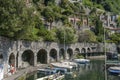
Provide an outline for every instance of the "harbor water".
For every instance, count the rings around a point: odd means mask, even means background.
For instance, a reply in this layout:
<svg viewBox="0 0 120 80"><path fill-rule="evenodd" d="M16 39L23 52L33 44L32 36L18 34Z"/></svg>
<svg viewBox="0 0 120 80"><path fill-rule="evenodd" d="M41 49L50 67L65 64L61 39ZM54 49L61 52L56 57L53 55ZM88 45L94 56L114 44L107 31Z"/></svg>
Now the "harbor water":
<svg viewBox="0 0 120 80"><path fill-rule="evenodd" d="M70 75L66 75L66 77L62 80L105 80L105 77L104 72L105 74L104 67L104 60L90 60L92 61L88 64L80 64L78 69L74 71L72 76ZM26 79L27 80L35 80L40 77L43 75L41 75L36 72L33 73L28 75ZM107 80L120 80L120 77L118 76L110 75L107 71Z"/></svg>

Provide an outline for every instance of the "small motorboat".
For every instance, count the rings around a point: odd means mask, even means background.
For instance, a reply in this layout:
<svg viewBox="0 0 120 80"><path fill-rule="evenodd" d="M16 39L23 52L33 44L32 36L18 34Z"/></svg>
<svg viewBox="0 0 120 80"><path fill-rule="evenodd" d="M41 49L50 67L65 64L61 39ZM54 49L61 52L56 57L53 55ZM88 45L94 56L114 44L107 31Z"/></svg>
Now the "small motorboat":
<svg viewBox="0 0 120 80"><path fill-rule="evenodd" d="M62 63L62 64L70 66L73 66L73 68L77 68L78 66L78 64L74 62L70 61L65 61L60 63Z"/></svg>
<svg viewBox="0 0 120 80"><path fill-rule="evenodd" d="M37 70L39 74L44 74L46 77L46 75L50 75L55 74L55 71L51 69L39 69Z"/></svg>
<svg viewBox="0 0 120 80"><path fill-rule="evenodd" d="M119 75L120 73L120 67L115 66L113 67L109 67L108 70L109 73L115 75Z"/></svg>
<svg viewBox="0 0 120 80"><path fill-rule="evenodd" d="M48 68L50 67L43 69L39 69L37 70L40 75L38 79L35 80L49 80L47 79L52 80L62 80L64 78L64 74L68 71L66 69L60 68ZM43 76L43 74L44 74L44 75Z"/></svg>
<svg viewBox="0 0 120 80"><path fill-rule="evenodd" d="M74 59L73 61L80 64L85 64L90 62L90 60L86 59Z"/></svg>
<svg viewBox="0 0 120 80"><path fill-rule="evenodd" d="M62 75L67 73L67 69L63 68L55 67L52 68L48 67L45 69L49 69L52 70L56 73Z"/></svg>
<svg viewBox="0 0 120 80"><path fill-rule="evenodd" d="M73 66L66 64L65 64L61 62L62 63L51 63L52 66L55 67L68 69L73 69Z"/></svg>

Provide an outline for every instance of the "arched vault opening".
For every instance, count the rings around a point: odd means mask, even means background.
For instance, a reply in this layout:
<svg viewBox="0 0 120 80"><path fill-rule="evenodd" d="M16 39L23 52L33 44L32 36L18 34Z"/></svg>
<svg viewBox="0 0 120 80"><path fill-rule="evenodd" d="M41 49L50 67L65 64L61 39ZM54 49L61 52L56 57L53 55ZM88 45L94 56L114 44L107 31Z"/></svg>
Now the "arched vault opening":
<svg viewBox="0 0 120 80"><path fill-rule="evenodd" d="M4 62L3 58L3 54L0 54L0 64L3 64L3 60Z"/></svg>
<svg viewBox="0 0 120 80"><path fill-rule="evenodd" d="M64 60L65 58L65 52L63 48L61 50L60 48L59 54L60 60Z"/></svg>
<svg viewBox="0 0 120 80"><path fill-rule="evenodd" d="M9 65L15 66L15 56L12 52L9 57Z"/></svg>
<svg viewBox="0 0 120 80"><path fill-rule="evenodd" d="M50 62L57 62L57 53L56 49L51 49L50 52Z"/></svg>
<svg viewBox="0 0 120 80"><path fill-rule="evenodd" d="M73 55L73 50L70 48L67 49L68 58L71 59L72 59Z"/></svg>
<svg viewBox="0 0 120 80"><path fill-rule="evenodd" d="M46 64L47 62L47 51L43 49L39 50L39 52L37 54L37 63L40 64L38 63Z"/></svg>
<svg viewBox="0 0 120 80"><path fill-rule="evenodd" d="M27 50L23 52L22 57L23 64L21 64L25 66L24 67L30 66L34 66L34 55L33 51L29 50Z"/></svg>

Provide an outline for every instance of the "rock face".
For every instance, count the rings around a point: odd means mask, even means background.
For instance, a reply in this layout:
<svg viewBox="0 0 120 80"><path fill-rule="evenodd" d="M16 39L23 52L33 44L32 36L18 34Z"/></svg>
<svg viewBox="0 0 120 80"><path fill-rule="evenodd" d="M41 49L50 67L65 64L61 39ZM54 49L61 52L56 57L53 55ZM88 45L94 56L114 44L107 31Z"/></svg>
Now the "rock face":
<svg viewBox="0 0 120 80"><path fill-rule="evenodd" d="M0 60L3 60L4 64L4 74L8 74L9 69L7 68L12 65L16 69L21 68L25 68L32 65L33 66L35 66L46 63L54 62L67 59L72 59L73 55L76 54L80 54L93 53L97 54L99 52L104 52L105 48L103 43L83 43L67 44L60 44L52 42L38 42L22 41L14 41L7 38L1 37L0 38ZM115 52L117 51L117 48L116 44L112 43L106 43L106 51Z"/></svg>

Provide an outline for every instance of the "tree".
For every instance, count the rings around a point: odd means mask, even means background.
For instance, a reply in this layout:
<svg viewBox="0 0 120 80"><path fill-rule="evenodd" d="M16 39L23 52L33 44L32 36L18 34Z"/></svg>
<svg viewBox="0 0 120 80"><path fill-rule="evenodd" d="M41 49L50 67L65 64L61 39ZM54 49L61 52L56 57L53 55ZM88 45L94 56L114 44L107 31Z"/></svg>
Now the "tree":
<svg viewBox="0 0 120 80"><path fill-rule="evenodd" d="M53 21L54 21L55 17L54 11L49 7L47 7L43 10L42 15L46 18L44 19L50 23L50 29L51 29Z"/></svg>
<svg viewBox="0 0 120 80"><path fill-rule="evenodd" d="M79 33L78 43L79 42L97 42L97 36L91 31L90 30L86 30L86 31Z"/></svg>
<svg viewBox="0 0 120 80"><path fill-rule="evenodd" d="M25 2L23 1L25 0L7 0L9 1L0 0L0 3L4 3L0 5L0 10L1 14L0 15L1 19L0 17L0 35L16 39L20 39L33 40L37 38L36 34L34 32L35 28L37 28L41 23L39 17L39 15L36 15L37 12L34 6L27 6Z"/></svg>
<svg viewBox="0 0 120 80"><path fill-rule="evenodd" d="M47 7L49 3L50 3L54 4L55 2L55 0L44 0L45 7L46 5Z"/></svg>
<svg viewBox="0 0 120 80"><path fill-rule="evenodd" d="M120 15L117 19L117 26L120 27Z"/></svg>
<svg viewBox="0 0 120 80"><path fill-rule="evenodd" d="M118 33L114 33L116 34L112 34L110 37L111 41L115 43L119 43L120 41L120 34Z"/></svg>
<svg viewBox="0 0 120 80"><path fill-rule="evenodd" d="M75 35L74 29L69 27L65 27L63 28L57 29L57 34L56 32L57 36L57 37L60 43L65 43L66 44L73 43L77 41L77 35Z"/></svg>
<svg viewBox="0 0 120 80"><path fill-rule="evenodd" d="M22 28L21 23L22 22L20 17L19 17L22 11L25 6L24 2L22 1L24 0L18 1L20 0L15 1L17 0L11 0L3 1L5 0L0 0L0 4L1 2L0 7L0 35L6 36L9 37L15 37L15 36L18 31L22 30L23 26Z"/></svg>
<svg viewBox="0 0 120 80"><path fill-rule="evenodd" d="M102 25L102 22L97 18L96 17L95 26L95 33L97 36L105 34L104 33L104 29Z"/></svg>

